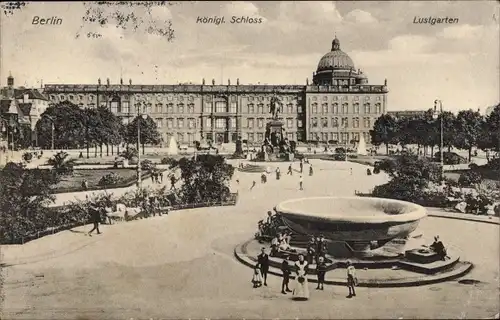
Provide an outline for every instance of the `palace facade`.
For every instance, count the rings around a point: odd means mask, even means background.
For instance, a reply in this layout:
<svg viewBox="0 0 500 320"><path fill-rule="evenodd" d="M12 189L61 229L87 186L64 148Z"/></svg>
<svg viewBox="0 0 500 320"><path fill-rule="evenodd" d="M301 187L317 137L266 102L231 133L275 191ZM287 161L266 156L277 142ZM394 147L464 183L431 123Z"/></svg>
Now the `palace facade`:
<svg viewBox="0 0 500 320"><path fill-rule="evenodd" d="M272 96L276 95L281 101L282 105L279 116L284 125L288 139L296 141L338 141L342 143L348 143L364 135L366 141L370 141L369 132L377 118L387 110L387 81L382 85L370 85L367 78L360 69L356 70L352 59L340 49L340 41L335 37L330 51L321 58L311 84L307 81L306 85L241 85L238 78L235 84L216 85L214 80L208 84L203 80L201 84L157 85L140 85L128 83L111 84L108 78L104 85L99 80L97 85L77 84L57 84L45 85L44 92L53 104L66 100L85 108L94 108L98 106L105 106L127 123L140 113L145 113L154 119L166 143L173 135L180 144L191 144L195 141L209 140L217 142L234 142L240 136L244 139L255 142L263 142L267 123L271 118L269 104Z"/></svg>

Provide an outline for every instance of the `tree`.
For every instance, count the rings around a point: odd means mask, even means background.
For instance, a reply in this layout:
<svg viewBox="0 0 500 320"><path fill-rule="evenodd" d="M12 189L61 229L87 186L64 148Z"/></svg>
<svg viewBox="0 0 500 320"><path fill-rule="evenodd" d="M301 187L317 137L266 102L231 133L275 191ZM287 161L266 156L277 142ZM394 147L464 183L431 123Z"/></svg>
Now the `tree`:
<svg viewBox="0 0 500 320"><path fill-rule="evenodd" d="M140 124L140 140L142 145L143 155L145 152L144 148L145 144L150 144L155 145L161 143L161 136L159 132L156 124L151 117L147 116L146 120L141 117L136 117L132 122L128 124L127 129L127 134L126 139L127 143L138 143L137 139L138 131L137 125ZM137 150L139 150L140 145L137 145Z"/></svg>
<svg viewBox="0 0 500 320"><path fill-rule="evenodd" d="M472 148L477 145L482 131L483 119L479 112L471 110L463 110L458 113L456 120L455 126L457 131L456 136L455 142L455 146L461 149L468 150L468 159L470 162L472 153Z"/></svg>
<svg viewBox="0 0 500 320"><path fill-rule="evenodd" d="M69 158L69 154L65 152L61 151L56 154L48 160L48 164L53 167L54 172L59 176L72 174L73 170L76 160L74 159Z"/></svg>
<svg viewBox="0 0 500 320"><path fill-rule="evenodd" d="M182 185L179 191L180 197L184 203L219 202L227 200L230 195L229 182L234 173L234 167L226 162L223 156L217 155L203 154L191 159L183 158L178 161L173 161L170 168L179 168L181 172Z"/></svg>
<svg viewBox="0 0 500 320"><path fill-rule="evenodd" d="M0 172L0 222L0 242L5 243L13 243L18 239L31 231L38 229L44 225L43 213L47 205L51 203L55 198L50 194L51 186L58 182L55 174L49 170L34 169L26 170L23 164L19 164L10 162Z"/></svg>
<svg viewBox="0 0 500 320"><path fill-rule="evenodd" d="M482 126L482 131L478 143L478 147L487 152L488 157L488 161L490 161L489 152L492 151L496 153L496 158L500 157L500 103L493 110L486 118Z"/></svg>
<svg viewBox="0 0 500 320"><path fill-rule="evenodd" d="M56 148L75 148L84 144L86 135L85 134L85 118L84 111L76 105L67 101L65 101L49 107L45 111L36 125L36 130L38 138L38 145L44 148L50 148L52 144L52 136L54 139L54 144ZM51 131L53 127L54 132Z"/></svg>
<svg viewBox="0 0 500 320"><path fill-rule="evenodd" d="M118 145L123 139L122 133L123 133L122 127L122 123L119 118L115 115L107 108L101 106L97 110L97 114L100 120L100 124L99 131L100 131L99 140L101 143L101 155L102 153L102 144L106 144L107 148L107 155L109 155L109 145Z"/></svg>
<svg viewBox="0 0 500 320"><path fill-rule="evenodd" d="M370 130L371 139L371 143L377 146L381 144L386 144L386 153L389 154L389 144L397 143L398 129L398 125L396 120L392 116L387 114L383 114L374 122L373 130Z"/></svg>

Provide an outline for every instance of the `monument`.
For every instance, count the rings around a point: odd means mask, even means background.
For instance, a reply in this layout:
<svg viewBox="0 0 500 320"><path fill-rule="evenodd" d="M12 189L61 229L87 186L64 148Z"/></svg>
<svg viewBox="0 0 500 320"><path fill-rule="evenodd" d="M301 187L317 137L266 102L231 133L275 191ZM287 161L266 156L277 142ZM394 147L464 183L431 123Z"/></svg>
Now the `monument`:
<svg viewBox="0 0 500 320"><path fill-rule="evenodd" d="M179 152L179 150L177 142L175 138L175 137L172 136L169 141L169 144L167 152L170 155L177 155Z"/></svg>
<svg viewBox="0 0 500 320"><path fill-rule="evenodd" d="M293 151L290 146L290 143L286 137L286 134L283 122L279 119L279 115L282 111L282 103L275 93L270 101L270 111L272 118L266 125L266 129L264 141L261 147L261 151L257 154L257 161L293 161Z"/></svg>
<svg viewBox="0 0 500 320"><path fill-rule="evenodd" d="M360 138L360 139L358 143L357 150L357 154L360 155L367 155L366 144L365 140L363 135L361 133Z"/></svg>

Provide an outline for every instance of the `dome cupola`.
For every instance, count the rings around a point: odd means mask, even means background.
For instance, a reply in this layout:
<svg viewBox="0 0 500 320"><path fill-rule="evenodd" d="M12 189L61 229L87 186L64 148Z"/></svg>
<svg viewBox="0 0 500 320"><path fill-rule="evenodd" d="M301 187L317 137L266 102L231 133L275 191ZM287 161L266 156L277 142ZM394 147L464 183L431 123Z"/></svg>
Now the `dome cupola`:
<svg viewBox="0 0 500 320"><path fill-rule="evenodd" d="M334 40L332 42L332 47L331 51L325 54L320 60L318 64L317 71L318 72L325 70L332 70L336 69L343 70L355 70L354 64L352 60L346 53L342 51L340 47L340 43L339 39L335 36Z"/></svg>

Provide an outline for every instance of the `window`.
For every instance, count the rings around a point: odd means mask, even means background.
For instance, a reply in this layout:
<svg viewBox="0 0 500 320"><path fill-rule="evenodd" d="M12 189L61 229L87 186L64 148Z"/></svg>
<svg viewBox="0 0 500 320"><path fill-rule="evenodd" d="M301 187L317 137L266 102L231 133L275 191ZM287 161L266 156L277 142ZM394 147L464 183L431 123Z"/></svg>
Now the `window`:
<svg viewBox="0 0 500 320"><path fill-rule="evenodd" d="M189 118L188 121L188 128L192 129L195 128L195 119L191 118Z"/></svg>
<svg viewBox="0 0 500 320"><path fill-rule="evenodd" d="M370 128L371 126L371 119L369 117L365 117L364 120L364 127L366 128Z"/></svg>
<svg viewBox="0 0 500 320"><path fill-rule="evenodd" d="M180 103L179 105L178 103L178 113L183 114L184 112L184 104Z"/></svg>
<svg viewBox="0 0 500 320"><path fill-rule="evenodd" d="M293 126L293 119L287 119L287 126L288 128L292 128Z"/></svg>
<svg viewBox="0 0 500 320"><path fill-rule="evenodd" d="M327 96L323 96L323 101L327 101L328 99L328 97Z"/></svg>
<svg viewBox="0 0 500 320"><path fill-rule="evenodd" d="M65 100L65 96L64 95L60 95L60 100Z"/></svg>
<svg viewBox="0 0 500 320"><path fill-rule="evenodd" d="M322 113L324 114L328 113L328 104L326 103L325 102L322 106Z"/></svg>
<svg viewBox="0 0 500 320"><path fill-rule="evenodd" d="M334 118L332 118L332 127L338 127L339 123L338 122L338 118L336 117Z"/></svg>
<svg viewBox="0 0 500 320"><path fill-rule="evenodd" d="M191 102L188 106L188 113L194 113L194 104L192 103Z"/></svg>
<svg viewBox="0 0 500 320"><path fill-rule="evenodd" d="M248 105L248 113L249 113L253 114L254 112L254 103L253 105L252 103Z"/></svg>
<svg viewBox="0 0 500 320"><path fill-rule="evenodd" d="M112 113L116 114L118 111L118 102L111 102L110 105L111 105L110 108Z"/></svg>
<svg viewBox="0 0 500 320"><path fill-rule="evenodd" d="M183 143L184 141L184 134L182 133L177 133L177 138L178 136L177 140L179 143Z"/></svg>
<svg viewBox="0 0 500 320"><path fill-rule="evenodd" d="M326 118L322 118L322 127L326 128L327 126L328 128L328 118L324 117Z"/></svg>
<svg viewBox="0 0 500 320"><path fill-rule="evenodd" d="M188 143L191 145L194 141L194 135L195 134L191 133L186 134L188 135Z"/></svg>
<svg viewBox="0 0 500 320"><path fill-rule="evenodd" d="M184 101L184 97L183 96L179 96L178 99L180 101Z"/></svg>
<svg viewBox="0 0 500 320"><path fill-rule="evenodd" d="M264 119L260 118L257 120L258 126L260 128L262 128L264 125Z"/></svg>
<svg viewBox="0 0 500 320"><path fill-rule="evenodd" d="M375 106L376 110L374 111L378 114L382 113L381 112L381 107L380 103L377 103Z"/></svg>
<svg viewBox="0 0 500 320"><path fill-rule="evenodd" d="M377 96L376 100L379 101L381 100L381 96Z"/></svg>
<svg viewBox="0 0 500 320"><path fill-rule="evenodd" d="M123 102L122 105L122 113L130 113L129 102Z"/></svg>
<svg viewBox="0 0 500 320"><path fill-rule="evenodd" d="M359 114L359 103L354 103L353 108L353 113L358 114Z"/></svg>
<svg viewBox="0 0 500 320"><path fill-rule="evenodd" d="M365 96L365 101L371 100L370 99L370 97L369 96Z"/></svg>
<svg viewBox="0 0 500 320"><path fill-rule="evenodd" d="M342 106L342 112L343 114L347 114L348 112L348 104L346 103L345 102Z"/></svg>
<svg viewBox="0 0 500 320"><path fill-rule="evenodd" d="M50 100L55 100L56 98L56 96L54 95L50 95Z"/></svg>
<svg viewBox="0 0 500 320"><path fill-rule="evenodd" d="M230 127L232 128L236 128L236 118L230 118Z"/></svg>
<svg viewBox="0 0 500 320"><path fill-rule="evenodd" d="M211 118L206 118L205 123L207 128L211 128L212 126L212 122Z"/></svg>
<svg viewBox="0 0 500 320"><path fill-rule="evenodd" d="M364 113L369 114L370 112L370 105L369 103L365 103L364 108Z"/></svg>
<svg viewBox="0 0 500 320"><path fill-rule="evenodd" d="M172 129L173 127L173 119L171 118L167 118L166 121L167 127L168 129Z"/></svg>
<svg viewBox="0 0 500 320"><path fill-rule="evenodd" d="M312 118L311 121L311 126L314 128L318 127L318 122L317 118Z"/></svg>
<svg viewBox="0 0 500 320"><path fill-rule="evenodd" d="M204 113L211 113L212 111L212 104L209 102L205 102L204 109Z"/></svg>
<svg viewBox="0 0 500 320"><path fill-rule="evenodd" d="M292 132L288 132L287 135L287 137L289 141L293 141L293 133Z"/></svg>
<svg viewBox="0 0 500 320"><path fill-rule="evenodd" d="M297 106L297 113L302 113L303 111L302 110L302 106Z"/></svg>
<svg viewBox="0 0 500 320"><path fill-rule="evenodd" d="M257 133L257 140L260 141L264 141L264 137L263 133Z"/></svg>
<svg viewBox="0 0 500 320"><path fill-rule="evenodd" d="M249 128L253 128L254 126L254 119L247 119L248 127Z"/></svg>
<svg viewBox="0 0 500 320"><path fill-rule="evenodd" d="M332 113L337 114L339 113L338 104L339 103L334 103L332 106Z"/></svg>
<svg viewBox="0 0 500 320"><path fill-rule="evenodd" d="M297 127L299 128L303 127L303 121L299 119L298 121L297 119Z"/></svg>
<svg viewBox="0 0 500 320"><path fill-rule="evenodd" d="M253 142L254 140L254 134L253 133L249 133L247 134L248 138L248 141Z"/></svg>
<svg viewBox="0 0 500 320"><path fill-rule="evenodd" d="M79 96L78 94L78 98L80 101L84 99L84 96L80 94Z"/></svg>
<svg viewBox="0 0 500 320"><path fill-rule="evenodd" d="M264 113L264 105L262 104L258 104L257 113L262 114Z"/></svg>
<svg viewBox="0 0 500 320"><path fill-rule="evenodd" d="M156 104L155 108L155 112L157 113L161 113L163 108L163 105L161 103L157 103L159 104Z"/></svg>
<svg viewBox="0 0 500 320"><path fill-rule="evenodd" d="M333 99L335 101L339 100L338 99L338 96L334 96Z"/></svg>
<svg viewBox="0 0 500 320"><path fill-rule="evenodd" d="M218 118L217 120L216 118L216 128L221 129L225 129L226 127L226 119L222 118Z"/></svg>
<svg viewBox="0 0 500 320"><path fill-rule="evenodd" d="M147 105L147 113L150 114L152 113L152 105L153 104L149 103Z"/></svg>
<svg viewBox="0 0 500 320"><path fill-rule="evenodd" d="M354 96L354 100L356 101L359 101L359 96Z"/></svg>
<svg viewBox="0 0 500 320"><path fill-rule="evenodd" d="M164 119L161 118L157 119L156 124L158 128L162 128L163 124L163 120Z"/></svg>
<svg viewBox="0 0 500 320"><path fill-rule="evenodd" d="M178 121L178 128L183 128L184 126L184 120L183 118L179 118Z"/></svg>
<svg viewBox="0 0 500 320"><path fill-rule="evenodd" d="M342 118L341 126L344 128L347 128L348 126L348 118L346 117L344 118Z"/></svg>
<svg viewBox="0 0 500 320"><path fill-rule="evenodd" d="M74 100L74 96L73 95L69 95L69 100L72 101Z"/></svg>
<svg viewBox="0 0 500 320"><path fill-rule="evenodd" d="M352 135L353 140L359 142L360 140L360 136L359 132L353 132Z"/></svg>
<svg viewBox="0 0 500 320"><path fill-rule="evenodd" d="M357 117L353 119L353 127L355 128L359 128L359 117L358 119Z"/></svg>
<svg viewBox="0 0 500 320"><path fill-rule="evenodd" d="M225 101L216 101L215 104L216 112L218 113L222 113L227 112L227 105Z"/></svg>
<svg viewBox="0 0 500 320"><path fill-rule="evenodd" d="M313 103L312 106L312 113L317 113L318 112L317 108L317 104L315 103Z"/></svg>
<svg viewBox="0 0 500 320"><path fill-rule="evenodd" d="M289 114L293 113L293 106L292 104L288 104L287 107L287 111Z"/></svg>
<svg viewBox="0 0 500 320"><path fill-rule="evenodd" d="M167 106L167 113L169 114L173 114L174 112L173 108L173 104L171 103L170 102Z"/></svg>
<svg viewBox="0 0 500 320"><path fill-rule="evenodd" d="M237 113L237 104L236 102L232 102L230 106L230 113L234 113L233 114Z"/></svg>
<svg viewBox="0 0 500 320"><path fill-rule="evenodd" d="M252 96L251 96L247 99L250 101L254 101L254 97Z"/></svg>

